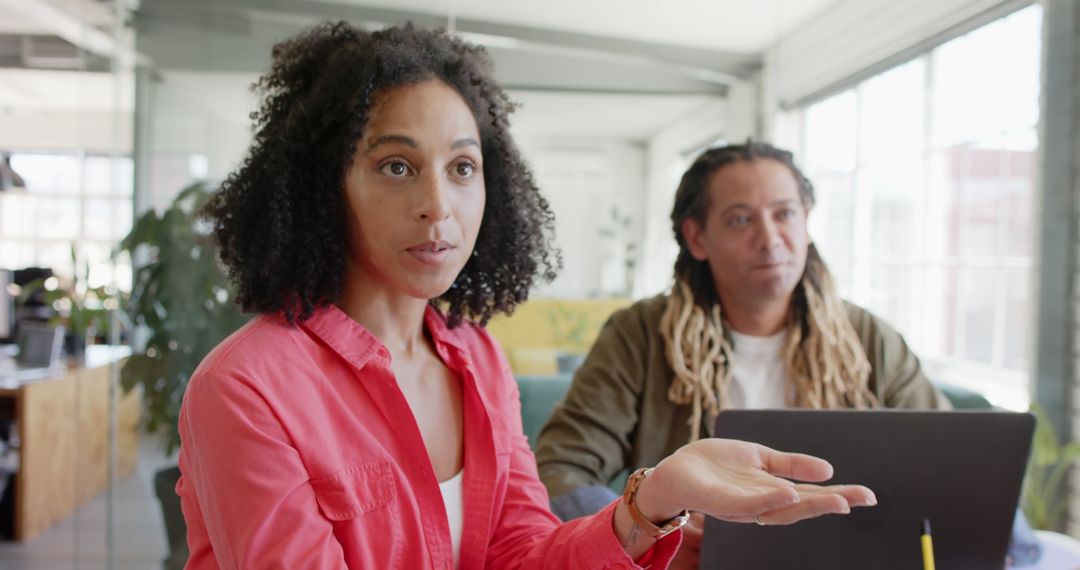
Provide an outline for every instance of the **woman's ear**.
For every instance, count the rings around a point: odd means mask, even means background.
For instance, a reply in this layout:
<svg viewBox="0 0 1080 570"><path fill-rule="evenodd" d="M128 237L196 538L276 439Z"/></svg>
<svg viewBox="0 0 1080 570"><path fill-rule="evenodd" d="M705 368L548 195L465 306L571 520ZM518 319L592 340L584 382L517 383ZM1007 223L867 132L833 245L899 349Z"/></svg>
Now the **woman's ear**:
<svg viewBox="0 0 1080 570"><path fill-rule="evenodd" d="M699 261L707 261L707 252L703 242L704 229L702 224L693 218L685 218L681 225L681 233L691 255Z"/></svg>

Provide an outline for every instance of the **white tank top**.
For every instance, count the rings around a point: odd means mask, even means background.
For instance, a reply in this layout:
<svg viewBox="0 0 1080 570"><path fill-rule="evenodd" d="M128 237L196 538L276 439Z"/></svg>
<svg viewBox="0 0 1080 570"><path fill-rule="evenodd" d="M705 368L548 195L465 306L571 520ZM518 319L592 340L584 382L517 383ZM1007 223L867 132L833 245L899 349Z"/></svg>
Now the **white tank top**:
<svg viewBox="0 0 1080 570"><path fill-rule="evenodd" d="M460 546L463 527L463 469L449 479L439 483L440 490L442 494L447 515L452 543L454 566L458 568L460 557Z"/></svg>

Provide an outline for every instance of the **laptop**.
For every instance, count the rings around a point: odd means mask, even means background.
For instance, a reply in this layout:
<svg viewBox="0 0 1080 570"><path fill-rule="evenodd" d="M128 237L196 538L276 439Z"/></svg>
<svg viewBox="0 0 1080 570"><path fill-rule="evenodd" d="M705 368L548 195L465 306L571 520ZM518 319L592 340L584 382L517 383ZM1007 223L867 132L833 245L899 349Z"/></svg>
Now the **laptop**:
<svg viewBox="0 0 1080 570"><path fill-rule="evenodd" d="M54 375L62 366L62 353L65 328L32 321L20 321L17 331L17 354L13 357L0 357L0 384L7 385L47 378Z"/></svg>
<svg viewBox="0 0 1080 570"><path fill-rule="evenodd" d="M922 569L920 534L924 517L931 524L936 567L972 570L1003 569L1035 425L1032 414L994 411L904 411L731 410L717 415L715 436L756 442L781 451L806 453L828 460L834 467L833 483L861 483L876 492L878 506L854 508L850 515L821 517L786 526L762 526L707 519L702 545L700 569Z"/></svg>

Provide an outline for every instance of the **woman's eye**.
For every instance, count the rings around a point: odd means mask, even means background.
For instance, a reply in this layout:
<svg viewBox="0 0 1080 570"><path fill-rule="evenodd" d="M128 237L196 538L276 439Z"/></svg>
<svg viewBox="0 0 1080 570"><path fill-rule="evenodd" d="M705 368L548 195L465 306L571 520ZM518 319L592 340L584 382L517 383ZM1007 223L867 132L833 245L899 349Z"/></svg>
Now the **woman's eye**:
<svg viewBox="0 0 1080 570"><path fill-rule="evenodd" d="M458 162L454 168L455 172L458 176L465 177L469 177L473 175L475 171L475 165L470 162Z"/></svg>
<svg viewBox="0 0 1080 570"><path fill-rule="evenodd" d="M409 174L410 169L406 163L399 161L392 161L383 165L380 169L384 174L395 177L401 177Z"/></svg>

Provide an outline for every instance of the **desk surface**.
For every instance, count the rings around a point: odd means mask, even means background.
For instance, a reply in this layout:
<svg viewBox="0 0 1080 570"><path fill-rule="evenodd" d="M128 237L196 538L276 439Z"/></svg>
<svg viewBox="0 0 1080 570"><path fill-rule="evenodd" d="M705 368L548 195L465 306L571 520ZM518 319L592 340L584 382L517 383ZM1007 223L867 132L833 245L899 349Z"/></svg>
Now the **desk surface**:
<svg viewBox="0 0 1080 570"><path fill-rule="evenodd" d="M70 360L58 366L49 368L17 368L12 358L0 358L0 390L12 390L24 385L62 376L66 371L77 368L86 368L90 369L105 366L121 360L132 354L129 346L93 345L87 347L85 357L78 361Z"/></svg>
<svg viewBox="0 0 1080 570"><path fill-rule="evenodd" d="M1040 541L1043 549L1042 556L1036 565L1025 567L1016 567L1025 570L1080 570L1080 541L1059 533L1046 531L1034 531Z"/></svg>

